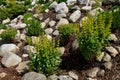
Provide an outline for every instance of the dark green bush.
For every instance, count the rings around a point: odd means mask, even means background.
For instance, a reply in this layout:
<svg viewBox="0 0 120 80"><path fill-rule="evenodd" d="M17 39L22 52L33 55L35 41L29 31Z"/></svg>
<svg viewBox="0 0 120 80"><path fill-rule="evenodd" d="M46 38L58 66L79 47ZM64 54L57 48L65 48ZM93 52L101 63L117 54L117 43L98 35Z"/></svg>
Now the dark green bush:
<svg viewBox="0 0 120 80"><path fill-rule="evenodd" d="M112 24L112 28L111 26L112 31L118 28L120 28L120 6L118 4L117 6L113 6L110 11L111 12L112 12L113 17L112 22L113 20Z"/></svg>
<svg viewBox="0 0 120 80"><path fill-rule="evenodd" d="M105 43L108 42L108 37L110 33L111 22L112 20L111 15L109 15L109 19L107 15L106 16L107 12L106 11L105 13L101 13L95 17L93 18L89 15L88 15L86 20L82 21L82 27L80 33L78 35L79 47L81 52L85 59L90 60L92 60L100 54L101 54L101 51Z"/></svg>
<svg viewBox="0 0 120 80"><path fill-rule="evenodd" d="M6 29L6 28L5 24L0 24L0 29Z"/></svg>
<svg viewBox="0 0 120 80"><path fill-rule="evenodd" d="M2 20L8 18L13 18L18 16L19 15L23 14L27 9L27 7L22 4L17 4L13 1L7 2L6 0L5 8L0 8L0 20Z"/></svg>
<svg viewBox="0 0 120 80"><path fill-rule="evenodd" d="M78 31L79 25L78 24L74 24L70 23L72 24L60 25L58 28L60 36L60 43L61 45L66 43L67 41L68 43L69 37L69 36L73 34L74 33L76 33L77 29Z"/></svg>
<svg viewBox="0 0 120 80"><path fill-rule="evenodd" d="M60 57L59 59L59 54L57 48L55 46L55 42L54 41L50 42L47 38L48 37L43 36L41 37L37 37L39 38L35 40L35 46L37 50L37 53L30 53L30 61L31 69L37 72L41 72L47 75L53 74L55 69L57 69L58 64L59 66Z"/></svg>
<svg viewBox="0 0 120 80"><path fill-rule="evenodd" d="M41 25L40 21L39 21L36 19L32 19L32 21L31 19L27 25L27 29L26 27L27 33L27 35L30 36L38 36L42 34L43 32L43 28L42 30Z"/></svg>
<svg viewBox="0 0 120 80"><path fill-rule="evenodd" d="M3 32L2 33L0 36L2 39L2 40L9 41L10 41L14 38L15 38L16 33L17 35L17 30L14 28L7 28L9 29L5 29L7 30Z"/></svg>
<svg viewBox="0 0 120 80"><path fill-rule="evenodd" d="M28 24L30 20L27 19L29 18L33 18L32 13L28 12L29 13L25 13L23 16L23 22L27 24Z"/></svg>

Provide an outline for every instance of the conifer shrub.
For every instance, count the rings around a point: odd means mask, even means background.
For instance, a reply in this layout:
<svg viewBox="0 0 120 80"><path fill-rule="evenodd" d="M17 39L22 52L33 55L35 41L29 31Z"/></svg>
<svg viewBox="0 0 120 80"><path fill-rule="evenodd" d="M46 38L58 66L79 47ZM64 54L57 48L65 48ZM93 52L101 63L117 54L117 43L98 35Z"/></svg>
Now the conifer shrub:
<svg viewBox="0 0 120 80"><path fill-rule="evenodd" d="M40 37L39 36L37 40L36 38L35 45L37 52L36 53L32 53L31 51L30 56L30 65L31 69L37 72L43 73L47 75L53 74L54 72L57 68L59 64L60 60L58 51L56 47L55 46L55 42L54 41L50 42L47 37L43 36Z"/></svg>
<svg viewBox="0 0 120 80"><path fill-rule="evenodd" d="M92 18L93 17L88 14L87 16L87 20L86 18L83 22L82 20L82 28L80 30L79 34L78 34L79 48L81 52L85 59L89 60L93 60L93 59L101 54L101 51L104 46L104 44L108 42L108 37L111 31L110 32L112 17L111 19L111 15L109 15L108 17L107 12L103 12L103 13L98 14L96 17Z"/></svg>
<svg viewBox="0 0 120 80"><path fill-rule="evenodd" d="M29 19L29 18L33 18L32 13L28 12L24 14L23 17L23 22L27 24L28 24L30 20Z"/></svg>
<svg viewBox="0 0 120 80"><path fill-rule="evenodd" d="M43 28L42 30L41 25L40 21L39 21L36 19L32 19L32 21L31 19L27 25L27 28L26 29L27 33L25 33L29 36L38 36L42 34L43 32Z"/></svg>

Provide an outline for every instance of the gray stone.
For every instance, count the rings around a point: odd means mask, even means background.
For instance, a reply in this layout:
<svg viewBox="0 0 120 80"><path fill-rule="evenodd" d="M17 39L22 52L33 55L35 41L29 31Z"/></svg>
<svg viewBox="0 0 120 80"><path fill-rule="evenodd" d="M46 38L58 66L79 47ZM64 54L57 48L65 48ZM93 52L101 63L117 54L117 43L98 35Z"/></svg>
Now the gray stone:
<svg viewBox="0 0 120 80"><path fill-rule="evenodd" d="M100 76L104 76L105 74L105 69L104 71L103 69L99 71L97 75Z"/></svg>
<svg viewBox="0 0 120 80"><path fill-rule="evenodd" d="M58 76L54 74L54 75L49 76L48 80L58 80Z"/></svg>
<svg viewBox="0 0 120 80"><path fill-rule="evenodd" d="M106 62L105 64L104 62L104 67L107 69L111 70L112 67L112 63L110 62Z"/></svg>
<svg viewBox="0 0 120 80"><path fill-rule="evenodd" d="M78 10L77 10L71 14L69 19L73 22L76 22L80 17L81 16L81 12Z"/></svg>
<svg viewBox="0 0 120 80"><path fill-rule="evenodd" d="M3 24L9 23L10 21L9 17L8 19L3 20L2 23Z"/></svg>
<svg viewBox="0 0 120 80"><path fill-rule="evenodd" d="M75 10L80 10L80 7L76 5L77 6L74 6L70 9Z"/></svg>
<svg viewBox="0 0 120 80"><path fill-rule="evenodd" d="M45 22L41 22L41 28L45 28L46 24Z"/></svg>
<svg viewBox="0 0 120 80"><path fill-rule="evenodd" d="M0 34L1 34L5 31L7 30L4 29L0 29Z"/></svg>
<svg viewBox="0 0 120 80"><path fill-rule="evenodd" d="M2 56L2 57L9 52L17 53L19 50L19 48L14 44L3 44L2 46L1 44L0 51L0 56Z"/></svg>
<svg viewBox="0 0 120 80"><path fill-rule="evenodd" d="M45 28L45 33L48 35L52 33L53 31L53 29L51 28L47 28L46 30Z"/></svg>
<svg viewBox="0 0 120 80"><path fill-rule="evenodd" d="M96 57L96 60L100 62L103 58L104 56L104 52L101 53L101 54Z"/></svg>
<svg viewBox="0 0 120 80"><path fill-rule="evenodd" d="M86 11L90 11L92 8L92 6L84 6L80 9Z"/></svg>
<svg viewBox="0 0 120 80"><path fill-rule="evenodd" d="M50 21L50 18L48 18L44 21L47 25Z"/></svg>
<svg viewBox="0 0 120 80"><path fill-rule="evenodd" d="M92 68L92 69L88 71L87 75L88 77L92 77L92 78L97 76L97 74L99 70L99 68L97 67L96 67Z"/></svg>
<svg viewBox="0 0 120 80"><path fill-rule="evenodd" d="M16 68L17 72L19 73L23 73L29 70L29 62L31 61L24 61L20 63L19 64Z"/></svg>
<svg viewBox="0 0 120 80"><path fill-rule="evenodd" d="M45 13L48 13L49 11L49 9L47 9L46 8Z"/></svg>
<svg viewBox="0 0 120 80"><path fill-rule="evenodd" d="M85 80L98 80L95 78L88 78Z"/></svg>
<svg viewBox="0 0 120 80"><path fill-rule="evenodd" d="M56 22L52 20L49 22L49 26L52 27L56 24Z"/></svg>
<svg viewBox="0 0 120 80"><path fill-rule="evenodd" d="M104 63L105 62L109 62L111 60L111 56L108 54L106 52L103 58Z"/></svg>
<svg viewBox="0 0 120 80"><path fill-rule="evenodd" d="M115 57L118 53L118 52L114 47L110 46L111 47L105 47L105 49L109 52L112 57Z"/></svg>
<svg viewBox="0 0 120 80"><path fill-rule="evenodd" d="M56 17L57 20L61 20L59 19L64 18L66 17L66 14L57 14Z"/></svg>
<svg viewBox="0 0 120 80"><path fill-rule="evenodd" d="M92 10L89 12L91 16L96 17L94 16L100 12L103 12L104 10L102 8L98 7L99 8L96 8Z"/></svg>
<svg viewBox="0 0 120 80"><path fill-rule="evenodd" d="M69 24L69 21L67 19L61 18L57 25L58 26L62 25Z"/></svg>
<svg viewBox="0 0 120 80"><path fill-rule="evenodd" d="M52 36L48 35L45 35L48 39L50 42L52 40Z"/></svg>
<svg viewBox="0 0 120 80"><path fill-rule="evenodd" d="M30 72L28 73L27 73L24 75L23 76L21 79L22 80L46 80L46 76L43 74L38 73L34 72Z"/></svg>
<svg viewBox="0 0 120 80"><path fill-rule="evenodd" d="M118 41L118 39L115 34L110 34L109 36L109 40L114 41L114 42Z"/></svg>
<svg viewBox="0 0 120 80"><path fill-rule="evenodd" d="M78 1L76 0L68 0L66 1L67 5L73 5Z"/></svg>
<svg viewBox="0 0 120 80"><path fill-rule="evenodd" d="M81 4L84 4L85 5L89 3L89 0L79 0L77 1Z"/></svg>
<svg viewBox="0 0 120 80"><path fill-rule="evenodd" d="M120 46L115 46L116 50L120 53Z"/></svg>
<svg viewBox="0 0 120 80"><path fill-rule="evenodd" d="M65 48L63 47L59 47L58 50L58 51L62 56L64 54Z"/></svg>
<svg viewBox="0 0 120 80"><path fill-rule="evenodd" d="M78 75L76 74L72 71L71 71L68 73L70 77L76 80L78 80Z"/></svg>
<svg viewBox="0 0 120 80"><path fill-rule="evenodd" d="M55 9L55 7L59 4L55 1L51 4L50 4L49 8L52 9L52 8Z"/></svg>
<svg viewBox="0 0 120 80"><path fill-rule="evenodd" d="M66 75L60 75L59 78L59 80L73 80L70 76Z"/></svg>
<svg viewBox="0 0 120 80"><path fill-rule="evenodd" d="M25 58L29 56L28 54L22 54L22 57Z"/></svg>
<svg viewBox="0 0 120 80"><path fill-rule="evenodd" d="M26 41L26 35L24 34L20 34L20 40L22 40Z"/></svg>
<svg viewBox="0 0 120 80"><path fill-rule="evenodd" d="M57 30L56 29L53 33L53 35L58 36L59 35L59 31Z"/></svg>
<svg viewBox="0 0 120 80"><path fill-rule="evenodd" d="M28 46L24 46L23 49L24 53L31 53L29 52L36 53L37 52L35 47L34 46L26 45Z"/></svg>
<svg viewBox="0 0 120 80"><path fill-rule="evenodd" d="M38 18L39 14L33 14L34 19L35 18Z"/></svg>
<svg viewBox="0 0 120 80"><path fill-rule="evenodd" d="M4 58L3 56L1 63L2 61L2 63L5 67L9 67L14 66L20 63L22 60L20 57L15 54L11 52L7 53L9 54L4 55Z"/></svg>
<svg viewBox="0 0 120 80"><path fill-rule="evenodd" d="M72 47L73 51L74 50L78 49L79 45L79 44L77 40L77 38L74 42L73 40Z"/></svg>
<svg viewBox="0 0 120 80"><path fill-rule="evenodd" d="M24 23L19 23L13 26L11 24L11 27L13 27L17 29L22 29L26 27L26 24Z"/></svg>
<svg viewBox="0 0 120 80"><path fill-rule="evenodd" d="M59 13L60 14L64 13L68 13L69 10L65 2L62 2L58 4L55 8L55 12Z"/></svg>

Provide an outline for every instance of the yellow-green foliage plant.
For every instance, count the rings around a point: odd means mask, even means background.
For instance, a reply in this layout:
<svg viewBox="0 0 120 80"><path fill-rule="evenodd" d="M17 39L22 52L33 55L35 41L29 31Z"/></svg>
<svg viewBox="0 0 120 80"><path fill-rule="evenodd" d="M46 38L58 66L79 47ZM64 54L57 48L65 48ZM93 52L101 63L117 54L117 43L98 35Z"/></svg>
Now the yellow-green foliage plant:
<svg viewBox="0 0 120 80"><path fill-rule="evenodd" d="M79 30L81 30L78 35L79 47L81 52L85 59L89 60L93 60L95 57L99 56L103 47L106 42L108 42L108 37L111 31L110 30L112 18L110 14L108 17L107 12L102 12L104 13L100 13L100 14L93 18L88 13L87 18L87 20L86 18L83 22L82 20L82 28Z"/></svg>
<svg viewBox="0 0 120 80"><path fill-rule="evenodd" d="M60 60L58 51L56 47L55 46L55 42L53 41L49 41L47 37L46 36L42 36L40 37L37 39L36 39L34 44L36 48L37 52L36 53L32 53L31 51L30 56L30 61L31 69L37 72L43 73L47 75L53 74L55 69L57 69L57 67L59 64Z"/></svg>
<svg viewBox="0 0 120 80"><path fill-rule="evenodd" d="M17 35L17 30L14 28L7 28L9 29L5 29L7 30L3 32L2 33L0 36L2 39L3 40L10 42L13 38L15 38L16 33Z"/></svg>

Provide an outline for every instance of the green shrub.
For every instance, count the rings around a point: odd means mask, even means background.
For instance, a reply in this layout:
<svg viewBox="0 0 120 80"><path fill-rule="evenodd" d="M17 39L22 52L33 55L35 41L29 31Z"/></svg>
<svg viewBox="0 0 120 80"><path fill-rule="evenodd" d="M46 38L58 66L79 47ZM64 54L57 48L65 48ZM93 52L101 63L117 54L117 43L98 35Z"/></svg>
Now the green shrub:
<svg viewBox="0 0 120 80"><path fill-rule="evenodd" d="M5 24L0 24L0 29L6 29L6 28Z"/></svg>
<svg viewBox="0 0 120 80"><path fill-rule="evenodd" d="M32 13L28 12L29 13L25 13L23 16L23 22L27 24L31 21L27 19L29 18L33 18Z"/></svg>
<svg viewBox="0 0 120 80"><path fill-rule="evenodd" d="M23 14L27 9L27 7L21 4L17 4L13 1L8 2L10 1L7 2L7 0L5 6L4 4L5 8L0 8L0 20L2 20L8 18L13 18L18 16L19 15Z"/></svg>
<svg viewBox="0 0 120 80"><path fill-rule="evenodd" d="M53 74L54 70L56 69L58 65L60 60L59 59L59 54L57 48L55 46L55 42L54 41L50 42L47 38L48 37L43 36L42 37L38 37L38 39L36 39L35 44L36 50L37 48L37 53L30 53L30 61L31 69L32 69L37 72L41 72L47 75L52 74Z"/></svg>
<svg viewBox="0 0 120 80"><path fill-rule="evenodd" d="M69 38L69 36L73 34L74 33L76 33L79 27L78 26L80 25L76 24L74 24L70 23L72 24L60 25L58 28L60 36L60 44L65 44L65 42L68 42Z"/></svg>
<svg viewBox="0 0 120 80"><path fill-rule="evenodd" d="M2 33L0 36L2 39L3 40L7 41L11 41L15 36L17 34L17 30L14 28L7 28L9 29L5 29L7 30L3 32Z"/></svg>
<svg viewBox="0 0 120 80"><path fill-rule="evenodd" d="M27 24L27 29L26 27L27 33L27 35L30 36L38 36L42 34L43 33L43 29L41 28L41 24L38 20L34 19L33 19L29 21L29 24Z"/></svg>
<svg viewBox="0 0 120 80"><path fill-rule="evenodd" d="M120 28L120 6L116 5L118 6L113 6L110 11L111 12L112 12L113 17L112 22L113 20L112 24L112 28L111 26L112 31L118 28Z"/></svg>
<svg viewBox="0 0 120 80"><path fill-rule="evenodd" d="M110 14L108 19L108 16L106 15L107 13L106 11L105 13L101 13L94 18L93 18L89 15L88 15L86 20L82 21L82 27L80 33L78 35L79 47L81 52L85 59L90 60L92 60L100 54L103 47L106 42L108 42L108 37L110 33L111 21L112 21L111 16Z"/></svg>

